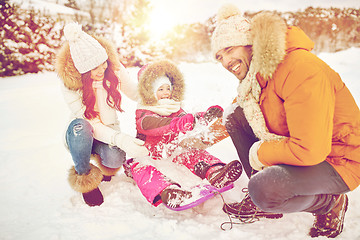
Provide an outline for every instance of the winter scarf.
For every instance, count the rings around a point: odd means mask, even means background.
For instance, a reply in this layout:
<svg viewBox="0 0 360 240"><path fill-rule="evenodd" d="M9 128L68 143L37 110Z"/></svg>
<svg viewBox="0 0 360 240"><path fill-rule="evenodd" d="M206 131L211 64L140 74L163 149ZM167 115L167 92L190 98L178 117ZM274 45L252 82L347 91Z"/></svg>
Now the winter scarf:
<svg viewBox="0 0 360 240"><path fill-rule="evenodd" d="M251 30L253 45L252 44L253 55L249 70L245 78L240 83L238 87L238 93L237 102L243 109L246 118L254 133L259 139L265 141L280 140L286 137L270 133L266 125L265 120L260 107L260 102L261 88L257 80L256 75L258 73L268 81L271 80L273 74L276 70L277 66L283 61L286 53L286 31L287 27L284 21L280 17L267 12L263 12L254 17L251 22Z"/></svg>
<svg viewBox="0 0 360 240"><path fill-rule="evenodd" d="M151 111L156 113L162 116L167 116L171 115L171 114L179 111L181 107L181 103L171 99L160 99L159 101L158 99L158 104L153 106L143 105L139 103L137 109L142 109Z"/></svg>
<svg viewBox="0 0 360 240"><path fill-rule="evenodd" d="M107 97L107 92L103 86L103 81L94 81L92 86L95 92L96 97L96 101L95 108L99 113L101 121L106 125L115 124L117 123L117 117L116 110L108 105L106 101Z"/></svg>
<svg viewBox="0 0 360 240"><path fill-rule="evenodd" d="M246 76L239 85L237 90L238 92L237 102L243 110L246 118L254 133L256 137L263 141L280 140L285 137L277 135L276 134L270 133L266 126L265 120L259 105L259 99L261 91L261 88L256 78L256 73L254 70L253 64L251 64L248 72Z"/></svg>

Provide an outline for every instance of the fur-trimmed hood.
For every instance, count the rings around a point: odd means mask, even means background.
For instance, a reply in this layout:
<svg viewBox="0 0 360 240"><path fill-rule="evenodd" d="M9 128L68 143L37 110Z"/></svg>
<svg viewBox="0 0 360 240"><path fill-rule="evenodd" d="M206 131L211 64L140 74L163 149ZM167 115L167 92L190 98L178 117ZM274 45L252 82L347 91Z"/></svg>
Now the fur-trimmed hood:
<svg viewBox="0 0 360 240"><path fill-rule="evenodd" d="M290 27L288 28L284 20L278 15L268 12L261 12L253 17L251 21L251 33L253 41L253 48L252 46L253 54L252 63L256 72L258 72L265 79L271 79L278 66L284 59L286 54L291 51L301 48L309 50L313 50L314 43L307 37L303 31L295 27Z"/></svg>
<svg viewBox="0 0 360 240"><path fill-rule="evenodd" d="M241 80L238 89L238 96L237 101L240 106L244 109L244 113L249 124L258 138L262 140L278 140L284 137L273 133L269 132L264 118L262 110L259 105L262 90L259 82L258 73L263 84L266 81L274 81L273 77L279 73L287 74L292 66L286 65L286 57L289 52L299 49L311 50L315 44L308 38L302 30L296 27L287 27L284 20L274 14L267 12L262 12L253 17L250 28L252 41L252 58L248 73L245 78Z"/></svg>
<svg viewBox="0 0 360 240"><path fill-rule="evenodd" d="M67 40L57 53L55 67L58 75L63 82L66 87L71 90L80 90L82 87L81 75L75 67L74 63L71 57L70 50L69 42ZM115 71L118 71L120 68L120 62L118 54L112 42L102 37L97 36L93 36L105 49L107 53L109 66Z"/></svg>
<svg viewBox="0 0 360 240"><path fill-rule="evenodd" d="M139 95L141 99L141 104L145 106L153 106L157 104L157 100L154 94L153 83L156 79L164 75L169 78L173 88L172 95L172 99L180 103L183 100L185 89L184 79L182 74L175 64L167 60L160 60L145 66L139 72L139 79L138 89Z"/></svg>

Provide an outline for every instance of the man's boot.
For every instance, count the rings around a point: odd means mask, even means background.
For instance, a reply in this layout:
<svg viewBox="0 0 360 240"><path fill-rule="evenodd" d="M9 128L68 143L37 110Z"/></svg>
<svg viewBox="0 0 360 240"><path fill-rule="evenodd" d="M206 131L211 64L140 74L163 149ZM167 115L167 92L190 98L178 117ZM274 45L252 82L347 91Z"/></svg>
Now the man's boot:
<svg viewBox="0 0 360 240"><path fill-rule="evenodd" d="M342 194L340 195L333 195L333 199L335 203L334 206L328 213L319 215L314 214L315 216L315 220L313 226L310 230L309 235L312 237L325 236L329 238L334 238L341 233L343 229L345 213L348 207L348 198L346 194Z"/></svg>
<svg viewBox="0 0 360 240"><path fill-rule="evenodd" d="M265 212L261 210L255 205L251 199L249 194L247 193L245 197L244 198L241 202L230 203L230 204L225 203L223 207L223 211L233 217L238 219L242 222L253 222L259 220L259 218L266 218L275 219L280 218L284 215L280 213L273 213ZM243 192L247 192L247 189L243 189Z"/></svg>

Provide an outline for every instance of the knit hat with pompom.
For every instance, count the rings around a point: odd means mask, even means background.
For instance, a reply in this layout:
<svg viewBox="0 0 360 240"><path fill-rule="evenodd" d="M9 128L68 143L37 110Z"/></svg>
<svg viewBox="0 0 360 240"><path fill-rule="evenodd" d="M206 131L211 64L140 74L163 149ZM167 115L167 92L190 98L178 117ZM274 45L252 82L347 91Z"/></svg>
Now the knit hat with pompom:
<svg viewBox="0 0 360 240"><path fill-rule="evenodd" d="M70 46L70 51L71 57L77 70L82 74L87 72L97 67L106 61L108 58L106 51L99 42L89 35L87 33L83 32L81 26L76 23L69 23L64 28L64 35Z"/></svg>
<svg viewBox="0 0 360 240"><path fill-rule="evenodd" d="M235 46L241 46L252 45L252 41L250 33L250 21L242 16L241 12L235 5L231 4L226 4L221 7L218 12L217 17L217 25L213 33L211 42L212 54L216 59L217 52L228 47Z"/></svg>

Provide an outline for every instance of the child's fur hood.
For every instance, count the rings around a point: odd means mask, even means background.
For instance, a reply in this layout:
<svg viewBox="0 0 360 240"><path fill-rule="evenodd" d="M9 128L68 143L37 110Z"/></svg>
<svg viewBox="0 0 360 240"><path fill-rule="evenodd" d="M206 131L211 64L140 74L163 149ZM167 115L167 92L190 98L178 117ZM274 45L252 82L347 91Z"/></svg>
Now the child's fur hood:
<svg viewBox="0 0 360 240"><path fill-rule="evenodd" d="M63 82L65 86L71 90L78 90L82 89L81 75L75 67L74 63L71 57L70 50L69 42L67 40L57 53L55 67L58 75ZM102 37L97 36L93 36L105 49L107 53L108 57L108 62L109 66L114 70L112 71L118 71L120 68L120 62L118 54L113 44L108 40Z"/></svg>
<svg viewBox="0 0 360 240"><path fill-rule="evenodd" d="M148 106L153 106L157 104L157 100L154 95L153 82L159 77L164 76L168 77L172 85L172 99L179 102L183 100L185 88L184 79L182 74L175 64L167 60L160 60L145 66L143 70L142 68L139 73L139 80L138 89L139 95L141 99L141 104Z"/></svg>
<svg viewBox="0 0 360 240"><path fill-rule="evenodd" d="M269 12L261 12L253 17L251 21L251 33L253 41L252 52L253 50L252 64L254 64L255 72L259 72L261 76L265 79L270 79L273 75L276 70L278 65L282 62L286 54L286 47L287 26L284 20L279 16Z"/></svg>

